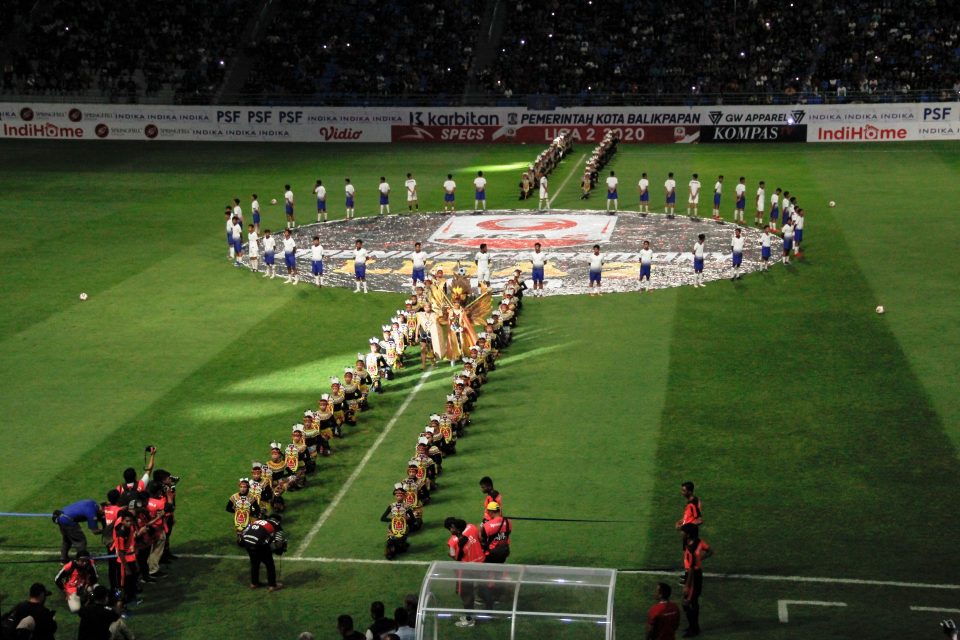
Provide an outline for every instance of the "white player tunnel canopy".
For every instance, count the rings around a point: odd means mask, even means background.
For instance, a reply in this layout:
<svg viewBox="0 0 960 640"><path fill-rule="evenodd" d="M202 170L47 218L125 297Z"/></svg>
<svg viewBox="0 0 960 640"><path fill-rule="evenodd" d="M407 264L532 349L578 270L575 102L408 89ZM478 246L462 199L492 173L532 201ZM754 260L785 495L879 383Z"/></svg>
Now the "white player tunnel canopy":
<svg viewBox="0 0 960 640"><path fill-rule="evenodd" d="M614 619L614 600L616 571L612 569L525 565L466 563L436 561L431 564L424 579L420 594L416 626L417 638L421 640L438 640L450 638L468 638L472 640L549 638L574 639L611 639L615 638ZM476 620L476 625L469 629L458 628L455 623L468 614ZM472 611L465 605L472 593L474 601Z"/></svg>

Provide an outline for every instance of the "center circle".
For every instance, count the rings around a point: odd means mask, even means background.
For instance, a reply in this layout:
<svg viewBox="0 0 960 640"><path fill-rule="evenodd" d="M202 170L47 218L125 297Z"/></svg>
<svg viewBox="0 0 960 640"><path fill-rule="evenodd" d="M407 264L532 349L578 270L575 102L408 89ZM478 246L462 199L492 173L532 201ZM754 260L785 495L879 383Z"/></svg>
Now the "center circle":
<svg viewBox="0 0 960 640"><path fill-rule="evenodd" d="M492 231L501 231L524 232L559 230L566 229L577 226L577 222L572 220L560 218L538 218L531 220L526 220L522 217L512 217L508 218L501 218L479 222L476 226L482 229Z"/></svg>

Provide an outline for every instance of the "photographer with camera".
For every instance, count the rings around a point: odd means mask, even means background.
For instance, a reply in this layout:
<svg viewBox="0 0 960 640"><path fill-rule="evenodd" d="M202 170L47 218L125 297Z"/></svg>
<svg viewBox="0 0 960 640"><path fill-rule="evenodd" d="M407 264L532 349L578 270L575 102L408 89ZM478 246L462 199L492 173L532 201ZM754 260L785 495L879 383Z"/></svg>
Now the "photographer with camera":
<svg viewBox="0 0 960 640"><path fill-rule="evenodd" d="M164 515L163 521L165 533L165 538L163 550L160 560L160 564L167 564L178 558L170 551L170 541L175 522L175 503L177 486L181 478L163 469L157 469L153 474L153 481L159 483L161 494L164 499L163 511Z"/></svg>
<svg viewBox="0 0 960 640"><path fill-rule="evenodd" d="M246 527L240 537L240 544L247 550L250 560L250 589L256 589L263 585L260 581L260 564L265 565L267 571L268 591L272 592L283 588L282 583L277 583L276 570L273 555L281 555L287 550L287 540L280 523L281 519L279 515L274 515L264 519L256 520Z"/></svg>
<svg viewBox="0 0 960 640"><path fill-rule="evenodd" d="M154 466L157 449L155 446L149 445L145 448L145 461L144 472L138 480L136 471L133 467L129 467L123 471L123 478L124 482L115 488L121 495L121 505L126 508L131 500L136 499L136 494L145 490Z"/></svg>

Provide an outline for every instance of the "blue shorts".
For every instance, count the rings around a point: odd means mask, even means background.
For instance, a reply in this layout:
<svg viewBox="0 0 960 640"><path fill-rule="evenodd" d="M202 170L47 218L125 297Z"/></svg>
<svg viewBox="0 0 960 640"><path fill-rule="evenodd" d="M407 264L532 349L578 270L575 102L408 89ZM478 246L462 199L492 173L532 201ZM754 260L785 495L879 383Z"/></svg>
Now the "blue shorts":
<svg viewBox="0 0 960 640"><path fill-rule="evenodd" d="M794 233L794 238L795 242L799 244L802 241L803 231L802 229L796 229Z"/></svg>
<svg viewBox="0 0 960 640"><path fill-rule="evenodd" d="M354 198L350 197L346 197L345 204L346 208L350 209L354 208Z"/></svg>
<svg viewBox="0 0 960 640"><path fill-rule="evenodd" d="M702 272L704 267L704 259L694 257L694 268L695 272Z"/></svg>
<svg viewBox="0 0 960 640"><path fill-rule="evenodd" d="M641 280L645 278L649 281L651 273L651 264L645 264L641 263L640 270L640 276L639 276Z"/></svg>
<svg viewBox="0 0 960 640"><path fill-rule="evenodd" d="M476 191L475 194L475 199L479 201L485 201L485 191Z"/></svg>
<svg viewBox="0 0 960 640"><path fill-rule="evenodd" d="M616 190L612 191L613 192L608 191L607 198L609 200L613 200L618 199L617 191Z"/></svg>
<svg viewBox="0 0 960 640"><path fill-rule="evenodd" d="M451 203L455 201L455 194L453 193L445 193L444 197L444 201L448 203Z"/></svg>
<svg viewBox="0 0 960 640"><path fill-rule="evenodd" d="M326 204L325 200L320 200L319 198L317 201L317 212L325 212L326 210Z"/></svg>
<svg viewBox="0 0 960 640"><path fill-rule="evenodd" d="M668 204L674 204L676 200L676 194L674 193L668 196L667 195L666 202Z"/></svg>
<svg viewBox="0 0 960 640"><path fill-rule="evenodd" d="M294 268L296 265L296 256L295 252L284 252L284 258L285 264L287 268Z"/></svg>
<svg viewBox="0 0 960 640"><path fill-rule="evenodd" d="M649 202L649 193L648 191L640 194L640 202L644 203Z"/></svg>
<svg viewBox="0 0 960 640"><path fill-rule="evenodd" d="M793 238L788 239L784 237L783 244L783 248L784 252L787 252L791 250L793 246Z"/></svg>
<svg viewBox="0 0 960 640"><path fill-rule="evenodd" d="M736 208L737 210L741 210L745 208L745 197L742 197L737 199L736 204Z"/></svg>
<svg viewBox="0 0 960 640"><path fill-rule="evenodd" d="M271 266L275 264L275 254L272 252L264 252L264 261L266 265L271 265Z"/></svg>
<svg viewBox="0 0 960 640"><path fill-rule="evenodd" d="M233 244L232 233L228 231L226 233L226 239L228 246L233 246L234 242Z"/></svg>
<svg viewBox="0 0 960 640"><path fill-rule="evenodd" d="M365 279L366 271L366 265L362 263L355 263L355 277L357 280L361 280Z"/></svg>
<svg viewBox="0 0 960 640"><path fill-rule="evenodd" d="M254 211L252 217L253 222L256 226L260 224L261 218L259 211Z"/></svg>
<svg viewBox="0 0 960 640"><path fill-rule="evenodd" d="M771 254L771 248L768 246L764 246L766 247L761 247L761 257L763 260L767 260L770 258Z"/></svg>
<svg viewBox="0 0 960 640"><path fill-rule="evenodd" d="M412 273L412 278L414 281L421 282L425 280L425 273L424 268L413 268Z"/></svg>
<svg viewBox="0 0 960 640"><path fill-rule="evenodd" d="M740 267L742 263L743 254L734 252L732 255L732 265L735 267Z"/></svg>
<svg viewBox="0 0 960 640"><path fill-rule="evenodd" d="M779 207L774 206L771 210L770 215L770 219L773 220L777 220L779 217Z"/></svg>
<svg viewBox="0 0 960 640"><path fill-rule="evenodd" d="M601 271L594 271L592 269L589 273L589 281L592 285L594 283L601 284Z"/></svg>
<svg viewBox="0 0 960 640"><path fill-rule="evenodd" d="M241 253L243 249L243 244L242 239L238 239L233 242L233 245L236 253Z"/></svg>
<svg viewBox="0 0 960 640"><path fill-rule="evenodd" d="M380 205L388 205L389 203L389 199L387 195L382 194L380 195L380 199L379 201Z"/></svg>
<svg viewBox="0 0 960 640"><path fill-rule="evenodd" d="M721 194L717 193L715 193L713 199L714 208L715 207L719 207L721 202Z"/></svg>
<svg viewBox="0 0 960 640"><path fill-rule="evenodd" d="M532 267L532 278L533 282L538 283L542 283L544 280L544 267Z"/></svg>
<svg viewBox="0 0 960 640"><path fill-rule="evenodd" d="M312 274L316 276L317 275L323 275L323 261L313 260L312 263Z"/></svg>
<svg viewBox="0 0 960 640"><path fill-rule="evenodd" d="M295 215L294 214L294 209L293 205L289 204L285 204L285 211L286 215L291 216Z"/></svg>

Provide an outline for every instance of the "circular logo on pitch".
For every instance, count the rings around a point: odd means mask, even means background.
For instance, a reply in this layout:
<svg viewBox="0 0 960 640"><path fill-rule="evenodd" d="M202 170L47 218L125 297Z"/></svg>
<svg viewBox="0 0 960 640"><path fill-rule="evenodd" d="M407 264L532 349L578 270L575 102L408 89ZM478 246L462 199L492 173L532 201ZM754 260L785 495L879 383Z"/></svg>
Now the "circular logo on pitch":
<svg viewBox="0 0 960 640"><path fill-rule="evenodd" d="M106 138L109 134L109 128L106 124L100 123L96 125L94 131L95 135L99 138Z"/></svg>
<svg viewBox="0 0 960 640"><path fill-rule="evenodd" d="M23 107L20 112L20 118L24 121L28 122L33 120L35 115L32 109L28 107Z"/></svg>
<svg viewBox="0 0 960 640"><path fill-rule="evenodd" d="M68 117L71 122L80 122L83 117L82 111L77 108L71 108L68 113Z"/></svg>
<svg viewBox="0 0 960 640"><path fill-rule="evenodd" d="M153 139L157 137L159 133L159 129L156 125L151 123L147 125L144 129L144 135L149 139Z"/></svg>

